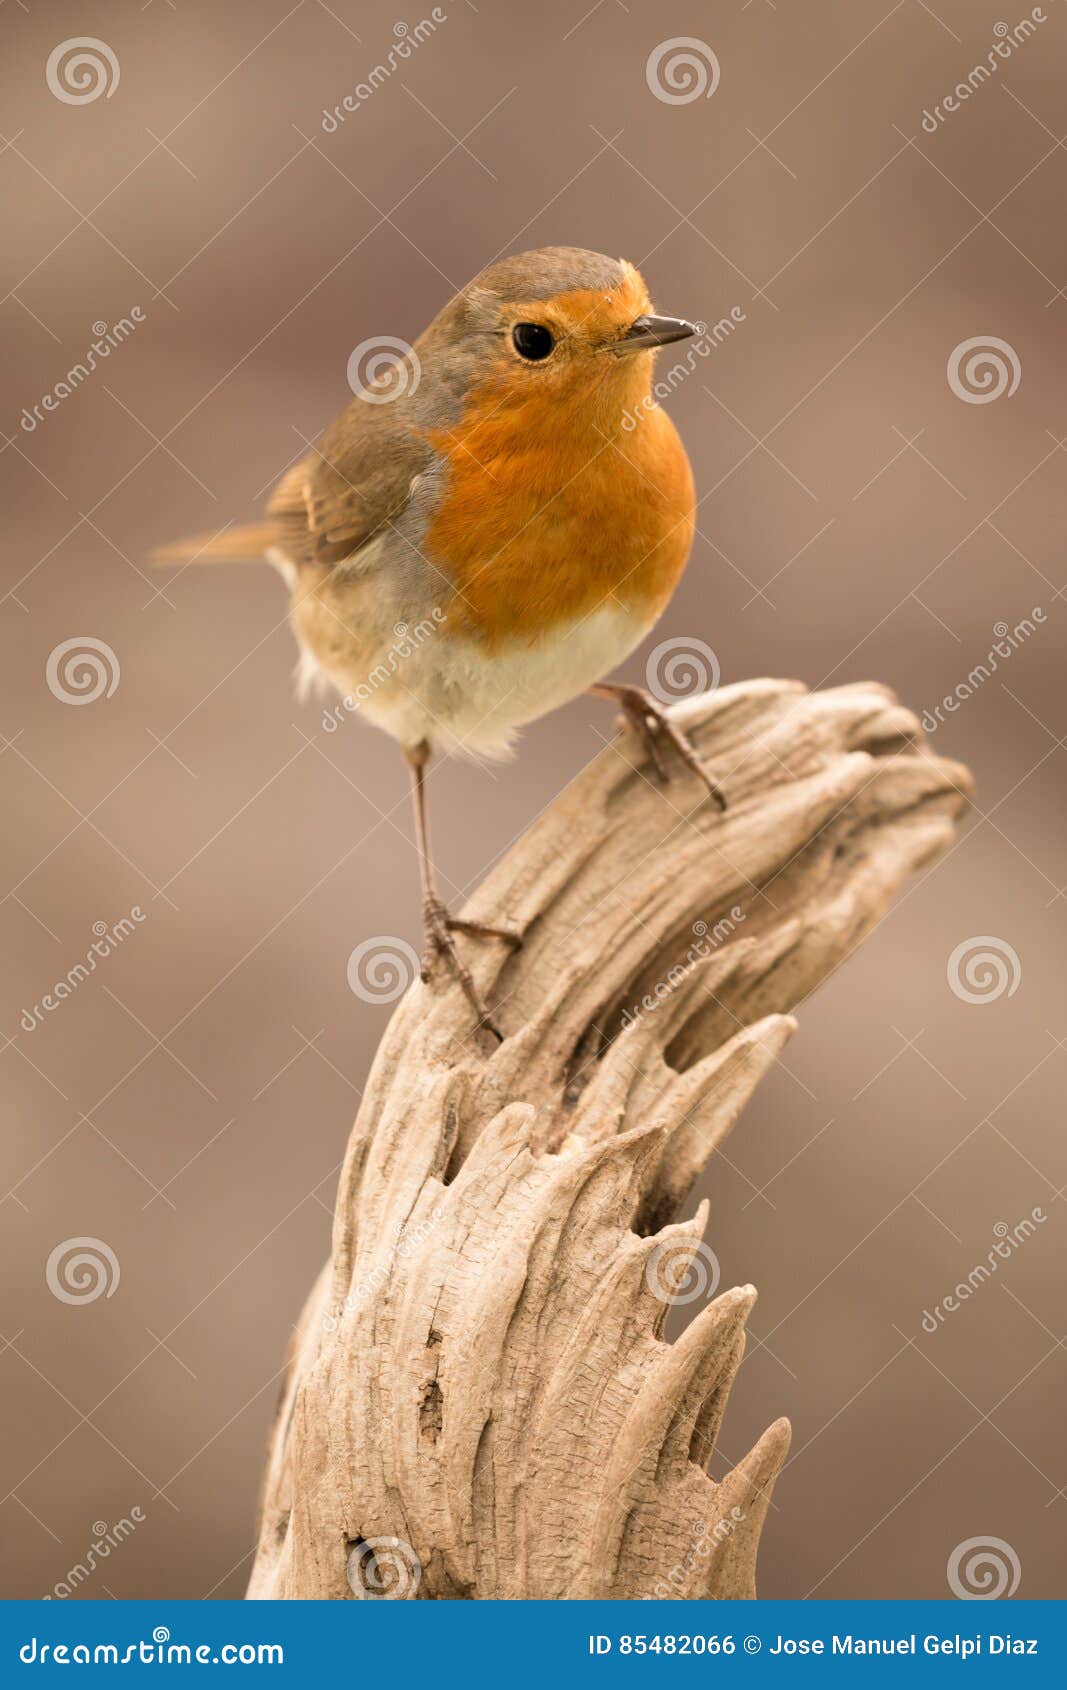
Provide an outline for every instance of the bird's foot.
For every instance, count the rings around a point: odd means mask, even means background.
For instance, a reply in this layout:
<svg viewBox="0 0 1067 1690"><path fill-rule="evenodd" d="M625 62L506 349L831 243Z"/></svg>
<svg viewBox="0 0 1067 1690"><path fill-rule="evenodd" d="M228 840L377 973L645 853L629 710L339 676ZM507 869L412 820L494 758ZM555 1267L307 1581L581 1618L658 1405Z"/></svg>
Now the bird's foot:
<svg viewBox="0 0 1067 1690"><path fill-rule="evenodd" d="M721 787L704 763L689 737L671 717L668 711L652 694L637 686L605 684L596 689L600 695L613 698L621 707L624 722L637 730L641 735L660 780L666 784L672 776L663 756L663 740L670 743L689 769L701 779L721 812L727 809L727 799Z"/></svg>
<svg viewBox="0 0 1067 1690"><path fill-rule="evenodd" d="M452 917L441 900L429 895L423 901L423 919L426 947L420 970L424 983L430 979L436 964L443 961L462 988L477 1018L478 1028L484 1027L502 1043L504 1036L495 1023L457 949L453 933L457 931L472 935L501 938L517 946L522 944L521 936L512 930Z"/></svg>
<svg viewBox="0 0 1067 1690"><path fill-rule="evenodd" d="M510 927L491 925L487 923L451 916L445 910L444 917L448 929L453 932L459 932L476 937L498 938L510 944L516 949L521 948L523 941L522 934L516 929Z"/></svg>

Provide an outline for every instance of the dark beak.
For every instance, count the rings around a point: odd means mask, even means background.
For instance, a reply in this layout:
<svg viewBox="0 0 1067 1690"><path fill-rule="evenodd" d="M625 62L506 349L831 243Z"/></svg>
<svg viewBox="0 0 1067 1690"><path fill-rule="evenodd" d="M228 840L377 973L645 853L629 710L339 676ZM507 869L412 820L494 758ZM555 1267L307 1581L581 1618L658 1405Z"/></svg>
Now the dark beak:
<svg viewBox="0 0 1067 1690"><path fill-rule="evenodd" d="M618 355L644 350L651 350L690 337L697 332L696 326L686 320L662 316L642 315L635 319L630 328L622 338L611 343L608 349Z"/></svg>

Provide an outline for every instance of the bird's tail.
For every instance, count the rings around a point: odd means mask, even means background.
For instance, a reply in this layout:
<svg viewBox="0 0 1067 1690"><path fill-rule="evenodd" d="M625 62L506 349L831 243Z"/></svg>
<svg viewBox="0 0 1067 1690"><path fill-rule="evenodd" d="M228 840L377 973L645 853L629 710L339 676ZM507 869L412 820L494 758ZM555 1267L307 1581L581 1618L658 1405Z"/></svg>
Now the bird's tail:
<svg viewBox="0 0 1067 1690"><path fill-rule="evenodd" d="M150 553L150 561L157 565L215 563L236 561L245 562L267 562L266 553L276 541L276 530L271 522L262 522L237 526L229 526L213 533L198 535L164 545Z"/></svg>

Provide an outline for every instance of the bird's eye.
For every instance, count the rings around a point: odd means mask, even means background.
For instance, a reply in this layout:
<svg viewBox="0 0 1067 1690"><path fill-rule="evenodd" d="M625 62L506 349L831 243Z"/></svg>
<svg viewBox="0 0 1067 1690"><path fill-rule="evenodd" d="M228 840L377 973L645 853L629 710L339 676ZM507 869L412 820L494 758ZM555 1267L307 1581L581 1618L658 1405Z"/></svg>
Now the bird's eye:
<svg viewBox="0 0 1067 1690"><path fill-rule="evenodd" d="M542 361L550 355L555 343L552 333L543 325L529 322L521 322L515 325L512 334L513 343L520 356L529 361Z"/></svg>

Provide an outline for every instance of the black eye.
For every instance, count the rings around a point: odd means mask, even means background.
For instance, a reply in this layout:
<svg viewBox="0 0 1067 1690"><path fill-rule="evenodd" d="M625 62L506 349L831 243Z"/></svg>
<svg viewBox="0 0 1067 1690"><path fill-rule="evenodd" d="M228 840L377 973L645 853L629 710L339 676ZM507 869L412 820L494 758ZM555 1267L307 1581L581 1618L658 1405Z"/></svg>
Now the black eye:
<svg viewBox="0 0 1067 1690"><path fill-rule="evenodd" d="M523 358L530 361L542 361L550 355L555 344L553 336L547 328L540 324L525 322L521 322L515 325L512 334L513 343L516 349Z"/></svg>

